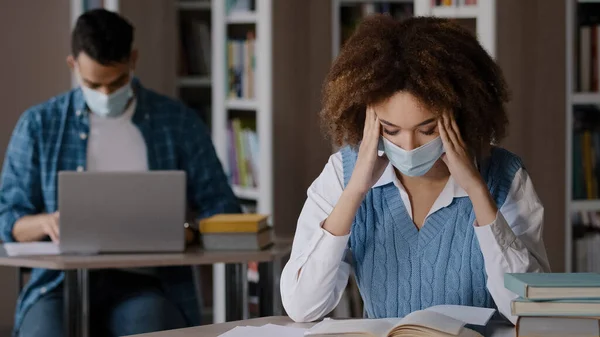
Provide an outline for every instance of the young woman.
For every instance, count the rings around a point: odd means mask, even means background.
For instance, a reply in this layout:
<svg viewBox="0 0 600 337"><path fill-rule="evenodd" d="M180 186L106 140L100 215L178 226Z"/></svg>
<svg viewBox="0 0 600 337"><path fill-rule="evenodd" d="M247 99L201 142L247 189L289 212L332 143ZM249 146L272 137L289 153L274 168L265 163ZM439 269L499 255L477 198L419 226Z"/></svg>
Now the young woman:
<svg viewBox="0 0 600 337"><path fill-rule="evenodd" d="M331 156L322 173L308 189L308 197L299 219L291 257L282 274L281 285L282 300L288 314L296 321L312 321L324 316L338 304L352 268L355 272L368 318L401 317L413 311L439 304L455 304L497 308L499 312L515 323L516 317L510 316L510 303L516 296L503 288L504 273L550 271L542 238L543 209L521 160L513 154L494 145L504 137L507 125L505 104L508 100L508 90L501 71L472 34L452 21L433 18L414 18L399 23L389 16L377 15L366 19L347 42L331 69L324 85L322 119L328 135L341 150Z"/></svg>

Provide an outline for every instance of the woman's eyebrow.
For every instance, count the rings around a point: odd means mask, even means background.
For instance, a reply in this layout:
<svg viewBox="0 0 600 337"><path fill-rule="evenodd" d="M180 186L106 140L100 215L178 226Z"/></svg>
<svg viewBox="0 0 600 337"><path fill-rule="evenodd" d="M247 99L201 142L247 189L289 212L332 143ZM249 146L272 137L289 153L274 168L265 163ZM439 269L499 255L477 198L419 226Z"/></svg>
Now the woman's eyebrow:
<svg viewBox="0 0 600 337"><path fill-rule="evenodd" d="M418 127L427 125L437 120L435 119L437 118L430 118L414 126L413 128L418 128ZM380 118L381 119L379 119L381 123L392 127L396 127L399 128L398 126L390 122Z"/></svg>
<svg viewBox="0 0 600 337"><path fill-rule="evenodd" d="M380 118L381 119L379 119L381 123L386 125L394 127L398 127L398 126L390 122Z"/></svg>

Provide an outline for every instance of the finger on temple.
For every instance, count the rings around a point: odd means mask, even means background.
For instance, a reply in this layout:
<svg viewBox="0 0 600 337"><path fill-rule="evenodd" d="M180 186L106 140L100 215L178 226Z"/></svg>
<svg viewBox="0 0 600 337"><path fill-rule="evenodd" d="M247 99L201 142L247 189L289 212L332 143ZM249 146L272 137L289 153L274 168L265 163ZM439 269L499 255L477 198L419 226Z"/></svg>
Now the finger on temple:
<svg viewBox="0 0 600 337"><path fill-rule="evenodd" d="M448 135L449 140L454 144L459 144L458 139L458 138L454 129L451 124L451 117L447 115L445 116L447 124L445 126L445 130Z"/></svg>
<svg viewBox="0 0 600 337"><path fill-rule="evenodd" d="M440 121L439 124L439 132L445 147L452 146L452 145L448 137L447 130L445 125L443 121Z"/></svg>

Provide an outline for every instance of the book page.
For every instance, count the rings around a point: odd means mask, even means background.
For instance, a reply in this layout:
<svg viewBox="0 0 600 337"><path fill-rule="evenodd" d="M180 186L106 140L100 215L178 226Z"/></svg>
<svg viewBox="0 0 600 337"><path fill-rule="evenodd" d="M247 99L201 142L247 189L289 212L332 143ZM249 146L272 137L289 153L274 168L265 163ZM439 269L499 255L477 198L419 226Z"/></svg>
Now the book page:
<svg viewBox="0 0 600 337"><path fill-rule="evenodd" d="M468 324L481 326L485 326L496 310L495 309L476 307L471 306L451 305L437 305L423 310L429 311L433 311L458 320Z"/></svg>
<svg viewBox="0 0 600 337"><path fill-rule="evenodd" d="M268 324L260 327L250 326L238 326L230 330L223 334L219 335L219 337L303 337L306 330L301 328L283 326L271 324Z"/></svg>
<svg viewBox="0 0 600 337"><path fill-rule="evenodd" d="M397 326L406 326L410 325L417 326L422 326L449 334L454 335L459 335L464 325L464 322L434 311L420 310L411 313L404 317Z"/></svg>
<svg viewBox="0 0 600 337"><path fill-rule="evenodd" d="M340 320L333 320L327 319L313 326L306 334L306 336L322 335L363 334L366 336L379 337L385 337L390 330L401 320L399 319L362 319Z"/></svg>
<svg viewBox="0 0 600 337"><path fill-rule="evenodd" d="M268 324L261 327L259 331L261 333L256 335L258 337L303 337L307 329L301 328L284 326L272 324Z"/></svg>

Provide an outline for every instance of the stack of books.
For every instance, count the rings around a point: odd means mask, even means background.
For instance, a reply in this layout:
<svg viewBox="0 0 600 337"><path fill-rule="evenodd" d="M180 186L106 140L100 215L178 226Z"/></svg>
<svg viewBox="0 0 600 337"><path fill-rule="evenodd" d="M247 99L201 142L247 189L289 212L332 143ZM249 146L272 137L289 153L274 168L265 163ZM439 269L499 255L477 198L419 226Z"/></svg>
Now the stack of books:
<svg viewBox="0 0 600 337"><path fill-rule="evenodd" d="M537 336L600 336L600 273L516 273L514 274L505 274L504 283L507 289L520 296L512 302L512 315L519 316L516 331L516 337Z"/></svg>
<svg viewBox="0 0 600 337"><path fill-rule="evenodd" d="M267 222L267 216L258 214L222 214L201 220L199 225L202 245L205 250L261 250L267 248L273 244L272 231Z"/></svg>

